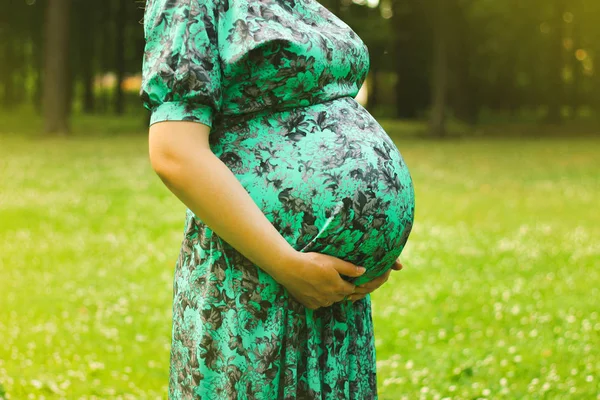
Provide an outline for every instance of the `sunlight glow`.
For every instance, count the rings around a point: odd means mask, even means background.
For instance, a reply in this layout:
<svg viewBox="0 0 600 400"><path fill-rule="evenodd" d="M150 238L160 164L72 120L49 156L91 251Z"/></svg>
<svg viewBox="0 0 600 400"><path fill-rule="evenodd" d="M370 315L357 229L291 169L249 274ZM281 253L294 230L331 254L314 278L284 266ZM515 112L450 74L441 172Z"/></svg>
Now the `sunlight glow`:
<svg viewBox="0 0 600 400"><path fill-rule="evenodd" d="M379 3L379 0L352 0L353 3L361 5L365 5L365 3L368 7L373 8L377 7Z"/></svg>
<svg viewBox="0 0 600 400"><path fill-rule="evenodd" d="M569 12L565 12L563 15L563 18L564 22L569 23L573 22L574 17L573 13Z"/></svg>
<svg viewBox="0 0 600 400"><path fill-rule="evenodd" d="M586 50L582 49L578 49L575 53L576 58L580 61L584 61L588 56L588 54Z"/></svg>

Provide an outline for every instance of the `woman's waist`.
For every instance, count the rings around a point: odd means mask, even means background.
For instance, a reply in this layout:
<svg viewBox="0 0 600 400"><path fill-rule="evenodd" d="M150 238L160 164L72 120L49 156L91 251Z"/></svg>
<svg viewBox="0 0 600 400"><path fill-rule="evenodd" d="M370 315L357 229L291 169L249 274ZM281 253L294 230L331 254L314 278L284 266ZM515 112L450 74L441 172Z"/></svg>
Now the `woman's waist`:
<svg viewBox="0 0 600 400"><path fill-rule="evenodd" d="M301 99L277 99L270 105L262 104L224 105L222 112L216 114L213 129L227 129L232 126L250 120L259 119L266 116L293 111L303 111L309 113L323 107L330 107L345 101L351 101L356 102L353 96L342 93L333 93L326 96L322 95L316 95L309 100L305 98Z"/></svg>
<svg viewBox="0 0 600 400"><path fill-rule="evenodd" d="M263 110L254 113L223 117L221 121L213 125L209 138L212 150L218 155L228 152L243 153L249 151L256 155L261 151L268 151L262 156L270 159L279 158L285 159L295 156L310 155L325 158L329 155L335 155L339 163L350 158L355 160L376 157L373 161L384 162L393 159L394 155L399 156L399 151L387 133L366 109L352 97L344 96L319 103L280 110L275 109Z"/></svg>

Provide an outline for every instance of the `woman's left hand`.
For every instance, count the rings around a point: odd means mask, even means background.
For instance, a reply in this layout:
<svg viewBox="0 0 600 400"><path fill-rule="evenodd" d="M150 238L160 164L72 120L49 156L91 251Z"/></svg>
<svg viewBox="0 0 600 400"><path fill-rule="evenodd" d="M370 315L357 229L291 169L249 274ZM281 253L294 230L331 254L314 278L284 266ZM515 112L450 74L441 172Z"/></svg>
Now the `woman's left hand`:
<svg viewBox="0 0 600 400"><path fill-rule="evenodd" d="M372 280L361 285L356 286L354 293L352 295L348 296L347 300L354 302L363 298L368 294L372 292L377 289L385 283L386 283L392 270L396 270L397 271L402 270L403 266L398 259L397 259L391 269L382 275Z"/></svg>

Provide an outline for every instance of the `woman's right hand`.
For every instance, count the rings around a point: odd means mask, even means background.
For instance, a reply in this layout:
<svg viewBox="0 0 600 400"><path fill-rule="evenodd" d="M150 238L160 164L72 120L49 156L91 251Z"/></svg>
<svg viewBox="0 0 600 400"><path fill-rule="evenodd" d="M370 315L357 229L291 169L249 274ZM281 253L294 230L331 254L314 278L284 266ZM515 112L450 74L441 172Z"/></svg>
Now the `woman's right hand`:
<svg viewBox="0 0 600 400"><path fill-rule="evenodd" d="M285 269L281 269L276 280L284 286L294 298L305 306L313 310L331 305L354 293L355 285L344 280L340 275L345 275L351 277L358 277L364 273L365 269L333 256L315 252L296 252L291 261L291 265L287 265Z"/></svg>

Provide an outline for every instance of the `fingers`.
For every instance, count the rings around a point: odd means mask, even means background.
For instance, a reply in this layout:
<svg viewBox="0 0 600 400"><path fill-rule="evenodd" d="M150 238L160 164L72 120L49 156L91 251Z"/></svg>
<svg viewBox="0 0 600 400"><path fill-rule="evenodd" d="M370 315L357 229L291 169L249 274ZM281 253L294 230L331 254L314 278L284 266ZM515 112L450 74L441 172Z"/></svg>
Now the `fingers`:
<svg viewBox="0 0 600 400"><path fill-rule="evenodd" d="M373 288L374 289L380 286L386 282L389 278L391 271L392 270L387 270L384 274L377 277L370 281L366 282L363 284L359 285L359 287Z"/></svg>
<svg viewBox="0 0 600 400"><path fill-rule="evenodd" d="M330 306L339 300L324 299L318 300L319 301L312 299L314 300L302 302L304 306L312 310L316 310L322 307L326 307Z"/></svg>
<svg viewBox="0 0 600 400"><path fill-rule="evenodd" d="M359 294L367 294L372 292L378 288L378 287L373 288L369 287L368 288L366 287L363 288L357 287L354 292L354 293Z"/></svg>
<svg viewBox="0 0 600 400"><path fill-rule="evenodd" d="M403 267L404 266L400 263L399 259L396 259L394 265L392 267L393 270L397 270L398 271L402 269Z"/></svg>
<svg viewBox="0 0 600 400"><path fill-rule="evenodd" d="M389 269L382 275L370 281L358 286L341 279L338 287L335 291L334 298L323 298L315 304L312 304L309 308L315 310L321 307L328 307L337 302L346 301L350 301L353 303L364 298L369 294L383 285L388 280L392 270L400 271L403 267L398 258L394 263L391 269ZM349 276L360 276L366 271L364 268L334 257L336 261L331 265L339 274Z"/></svg>
<svg viewBox="0 0 600 400"><path fill-rule="evenodd" d="M356 285L355 285L344 280L343 279L341 285L337 292L334 300L323 300L321 305L326 307L331 305L336 302L340 302L345 300L349 300L350 296L355 293Z"/></svg>
<svg viewBox="0 0 600 400"><path fill-rule="evenodd" d="M357 286L353 284L342 279L342 281L339 288L336 293L339 295L345 296L350 295L355 292L355 290Z"/></svg>
<svg viewBox="0 0 600 400"><path fill-rule="evenodd" d="M380 283L373 282L369 282L369 284L362 285L355 288L354 293L356 293L365 294L370 293L382 286L386 281L384 281Z"/></svg>
<svg viewBox="0 0 600 400"><path fill-rule="evenodd" d="M391 270L387 270L383 275L361 285L356 286L354 293L366 294L371 292L377 289L388 281Z"/></svg>
<svg viewBox="0 0 600 400"><path fill-rule="evenodd" d="M340 259L336 259L338 260L333 264L334 269L340 274L347 276L353 277L357 277L363 274L367 270L361 266L357 266L349 262Z"/></svg>

